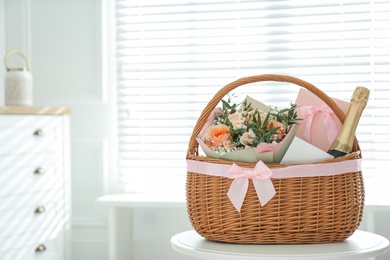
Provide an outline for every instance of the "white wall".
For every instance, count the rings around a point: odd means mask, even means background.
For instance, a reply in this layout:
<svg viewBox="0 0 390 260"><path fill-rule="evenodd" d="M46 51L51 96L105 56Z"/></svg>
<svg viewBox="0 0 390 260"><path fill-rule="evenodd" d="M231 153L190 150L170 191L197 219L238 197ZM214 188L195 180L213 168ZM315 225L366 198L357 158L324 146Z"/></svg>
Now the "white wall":
<svg viewBox="0 0 390 260"><path fill-rule="evenodd" d="M107 209L98 207L95 203L96 198L112 190L107 181L109 175L113 174L112 159L113 151L112 137L115 133L112 127L114 107L112 101L114 88L105 77L102 69L106 62L102 53L107 51L102 28L101 7L107 1L91 0L0 0L0 55L11 49L17 48L27 53L30 59L34 81L34 105L69 106L73 111L71 119L72 175L72 216L73 236L71 245L73 253L72 260L108 260L107 245ZM134 259L188 259L172 251L169 244L169 238L176 232L190 228L186 214L184 209L135 209L132 238ZM390 229L387 221L390 217L389 206L367 209L361 228L390 237ZM0 102L2 102L4 65L0 62ZM390 255L386 255L377 259L389 259Z"/></svg>

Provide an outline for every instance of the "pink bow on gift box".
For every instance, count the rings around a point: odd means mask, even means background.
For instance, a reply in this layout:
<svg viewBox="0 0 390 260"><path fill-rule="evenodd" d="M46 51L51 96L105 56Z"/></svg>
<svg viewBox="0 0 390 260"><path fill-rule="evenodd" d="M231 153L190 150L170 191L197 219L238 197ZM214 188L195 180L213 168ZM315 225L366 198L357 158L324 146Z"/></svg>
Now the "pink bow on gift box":
<svg viewBox="0 0 390 260"><path fill-rule="evenodd" d="M249 179L252 179L253 184L261 205L264 206L276 193L274 187L270 178L273 174L271 170L260 160L253 169L254 170L244 169L235 164L232 165L227 173L227 178L234 179L230 187L227 195L234 206L239 213L243 203L247 192L249 183Z"/></svg>
<svg viewBox="0 0 390 260"><path fill-rule="evenodd" d="M302 116L302 119L305 120L306 124L305 133L304 131L304 136L306 140L311 141L311 129L313 121L313 119L317 114L321 114L324 121L324 124L329 142L332 143L335 139L337 136L339 132L338 126L337 125L332 117L335 114L331 108L324 103L317 107L315 106L303 106L299 107L300 112Z"/></svg>

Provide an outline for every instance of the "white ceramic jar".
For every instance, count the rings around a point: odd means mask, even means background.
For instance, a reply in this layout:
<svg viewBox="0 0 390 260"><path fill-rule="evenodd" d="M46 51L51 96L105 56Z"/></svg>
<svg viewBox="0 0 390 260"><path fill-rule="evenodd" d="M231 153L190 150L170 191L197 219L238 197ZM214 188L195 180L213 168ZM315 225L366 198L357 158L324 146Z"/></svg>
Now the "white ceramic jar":
<svg viewBox="0 0 390 260"><path fill-rule="evenodd" d="M33 84L32 75L29 68L29 63L26 55L22 52L18 50L11 50L6 53L4 61L5 65L7 71L5 75L5 106L32 106L33 102ZM8 65L8 57L15 54L21 56L25 62L25 68L10 68Z"/></svg>

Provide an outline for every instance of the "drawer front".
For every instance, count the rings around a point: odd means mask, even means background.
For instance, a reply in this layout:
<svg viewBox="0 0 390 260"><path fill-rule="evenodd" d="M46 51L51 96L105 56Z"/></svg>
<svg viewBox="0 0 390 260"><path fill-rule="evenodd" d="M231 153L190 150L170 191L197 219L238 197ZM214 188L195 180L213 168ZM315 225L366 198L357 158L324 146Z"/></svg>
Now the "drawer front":
<svg viewBox="0 0 390 260"><path fill-rule="evenodd" d="M20 245L20 247L15 248L5 251L0 251L0 259L3 260L61 260L65 258L63 258L64 246L64 236L62 231L57 236L57 238L49 240L32 243L27 242L25 245ZM15 236L13 237L7 238L12 241L20 240L24 238L23 236ZM4 242L0 240L0 243Z"/></svg>
<svg viewBox="0 0 390 260"><path fill-rule="evenodd" d="M57 206L61 203L53 204L55 203L40 204L29 207L21 208L9 209L0 211L0 239L15 235L21 235L27 233L32 233L40 232L46 230L53 230L60 227L64 226L64 210Z"/></svg>
<svg viewBox="0 0 390 260"><path fill-rule="evenodd" d="M62 122L60 117L43 117L7 116L0 116L0 154L16 154L27 153L50 152L62 149Z"/></svg>
<svg viewBox="0 0 390 260"><path fill-rule="evenodd" d="M32 192L37 192L41 191L61 188L64 184L63 177L64 179L64 166L60 154L38 154L34 155L16 155L0 156L0 197L2 196Z"/></svg>
<svg viewBox="0 0 390 260"><path fill-rule="evenodd" d="M20 208L30 207L33 208L39 205L43 205L55 203L63 202L65 194L63 190L51 190L49 191L44 191L33 193L29 193L20 195L16 195L6 196L0 197L0 211L10 210Z"/></svg>
<svg viewBox="0 0 390 260"><path fill-rule="evenodd" d="M4 197L0 197L0 240L11 236L25 234L25 233L34 234L48 230L52 230L62 228L64 224L66 207L65 208L64 190L52 190L50 191L40 192L21 195L8 196Z"/></svg>
<svg viewBox="0 0 390 260"><path fill-rule="evenodd" d="M60 235L63 224L62 226L55 229L48 230L48 229L44 230L40 230L29 233L24 233L24 234L8 236L0 239L0 253L16 250L26 247L36 247L40 244L47 243L45 242L55 240Z"/></svg>

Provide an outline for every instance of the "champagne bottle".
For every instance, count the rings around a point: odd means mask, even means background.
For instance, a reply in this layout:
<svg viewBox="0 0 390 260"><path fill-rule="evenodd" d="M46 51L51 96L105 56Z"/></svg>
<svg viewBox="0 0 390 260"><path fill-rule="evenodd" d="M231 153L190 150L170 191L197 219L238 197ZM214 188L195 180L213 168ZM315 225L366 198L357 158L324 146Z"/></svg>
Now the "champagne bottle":
<svg viewBox="0 0 390 260"><path fill-rule="evenodd" d="M339 134L335 141L329 150L328 153L336 158L347 154L352 151L355 134L356 129L360 118L365 107L367 103L370 91L366 88L362 87L357 87L354 92L350 102L350 106L347 113L345 121Z"/></svg>

